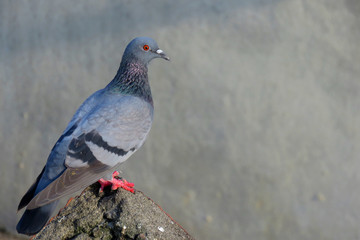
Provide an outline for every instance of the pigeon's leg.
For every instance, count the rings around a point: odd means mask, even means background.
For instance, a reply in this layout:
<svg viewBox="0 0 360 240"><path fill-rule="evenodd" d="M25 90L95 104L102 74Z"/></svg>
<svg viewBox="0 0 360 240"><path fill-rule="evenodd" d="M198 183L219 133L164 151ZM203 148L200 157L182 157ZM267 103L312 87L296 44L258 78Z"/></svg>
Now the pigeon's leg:
<svg viewBox="0 0 360 240"><path fill-rule="evenodd" d="M125 179L120 179L116 178L119 174L119 172L118 171L114 171L114 172L112 175L112 179L110 180L105 180L102 178L98 181L101 185L100 190L101 193L103 191L105 187L109 186L113 186L110 188L113 190L119 189L117 188L122 188L133 193L134 193L134 188L133 190L134 184L134 183L127 182Z"/></svg>

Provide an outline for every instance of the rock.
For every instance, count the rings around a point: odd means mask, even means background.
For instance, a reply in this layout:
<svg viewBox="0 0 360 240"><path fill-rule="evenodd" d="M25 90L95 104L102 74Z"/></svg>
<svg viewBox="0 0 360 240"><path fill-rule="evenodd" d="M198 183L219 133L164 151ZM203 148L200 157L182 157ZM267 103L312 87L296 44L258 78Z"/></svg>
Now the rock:
<svg viewBox="0 0 360 240"><path fill-rule="evenodd" d="M67 204L52 221L41 230L38 234L34 236L33 240L40 239L73 239L79 240L102 239L106 240L117 239L165 239L169 240L174 239L193 239L189 234L155 203L148 197L139 191L135 191L135 194L119 189L114 191L106 190L102 193L99 193L99 184L95 183L87 188L78 196Z"/></svg>

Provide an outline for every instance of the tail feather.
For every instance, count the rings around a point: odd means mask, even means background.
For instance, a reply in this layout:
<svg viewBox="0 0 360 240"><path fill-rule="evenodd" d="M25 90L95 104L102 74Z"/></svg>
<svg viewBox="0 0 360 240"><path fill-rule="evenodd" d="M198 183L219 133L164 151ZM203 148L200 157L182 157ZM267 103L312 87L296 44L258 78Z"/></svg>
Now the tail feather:
<svg viewBox="0 0 360 240"><path fill-rule="evenodd" d="M50 218L57 205L58 201L54 201L46 205L33 209L29 210L27 209L18 223L16 227L17 232L23 234L29 235L33 235L37 233L43 228Z"/></svg>
<svg viewBox="0 0 360 240"><path fill-rule="evenodd" d="M36 180L23 197L20 202L18 207L18 211L27 205L32 199L34 197L37 186L45 170L45 166L42 171L39 175Z"/></svg>

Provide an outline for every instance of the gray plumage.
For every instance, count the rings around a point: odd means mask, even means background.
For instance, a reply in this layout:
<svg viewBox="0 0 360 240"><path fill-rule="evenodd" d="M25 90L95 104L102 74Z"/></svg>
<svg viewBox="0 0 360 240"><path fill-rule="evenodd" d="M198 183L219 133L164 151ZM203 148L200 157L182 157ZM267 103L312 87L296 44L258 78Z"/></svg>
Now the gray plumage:
<svg viewBox="0 0 360 240"><path fill-rule="evenodd" d="M140 37L131 41L125 50L118 72L112 81L104 88L91 95L79 108L63 133L53 148L43 170L35 182L21 200L18 209L28 206L17 226L17 232L29 235L37 233L46 223L50 217L57 203L59 198L75 192L91 184L110 172L117 165L125 161L142 146L150 130L153 118L153 102L147 72L148 63L155 58L169 59L158 47L156 42L152 38Z"/></svg>

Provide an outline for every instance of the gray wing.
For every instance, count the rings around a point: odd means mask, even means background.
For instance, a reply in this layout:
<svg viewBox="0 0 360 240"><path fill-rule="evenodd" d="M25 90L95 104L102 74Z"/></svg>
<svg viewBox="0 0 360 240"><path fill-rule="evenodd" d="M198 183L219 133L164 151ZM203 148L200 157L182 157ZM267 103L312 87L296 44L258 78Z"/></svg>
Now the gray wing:
<svg viewBox="0 0 360 240"><path fill-rule="evenodd" d="M53 151L58 153L63 164L64 168L61 172L53 165L59 165L59 159L52 161L48 160L46 168L48 168L47 174L49 179L55 179L35 195L26 208L31 209L36 208L56 200L63 196L73 193L91 184L96 181L118 164L123 162L139 148L143 144L151 126L153 114L153 109L151 105L139 98L125 95L116 97L107 95L101 103L89 111L76 125L72 132L62 139L63 144L59 144ZM53 173L51 169L57 169ZM73 128L69 127L68 132Z"/></svg>
<svg viewBox="0 0 360 240"><path fill-rule="evenodd" d="M32 186L28 190L23 197L20 202L18 209L19 210L29 204L36 194L40 192L47 186L64 172L66 168L64 164L65 159L68 146L72 138L70 137L77 128L80 121L96 107L102 101L105 91L106 90L102 89L89 96L78 109L69 123L67 127L52 149L47 161L46 165Z"/></svg>

